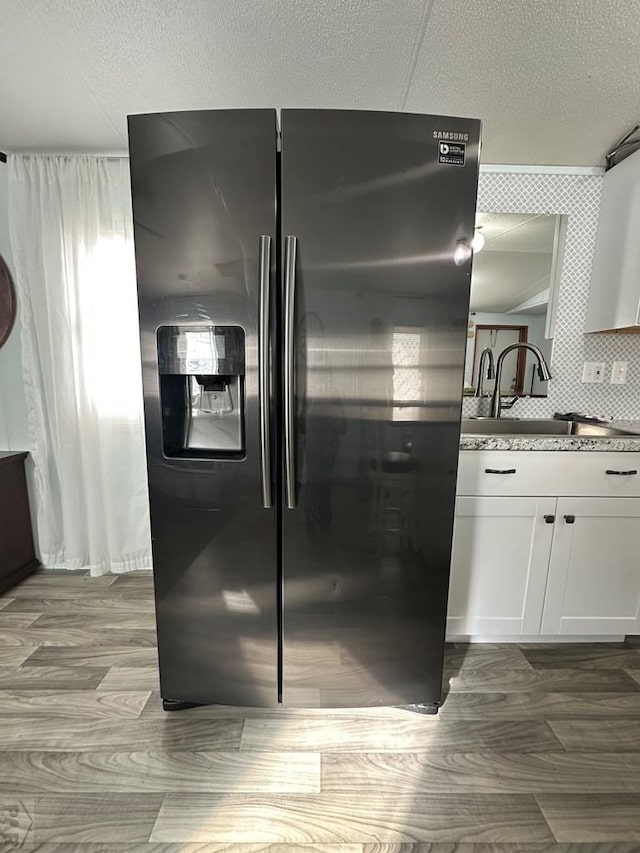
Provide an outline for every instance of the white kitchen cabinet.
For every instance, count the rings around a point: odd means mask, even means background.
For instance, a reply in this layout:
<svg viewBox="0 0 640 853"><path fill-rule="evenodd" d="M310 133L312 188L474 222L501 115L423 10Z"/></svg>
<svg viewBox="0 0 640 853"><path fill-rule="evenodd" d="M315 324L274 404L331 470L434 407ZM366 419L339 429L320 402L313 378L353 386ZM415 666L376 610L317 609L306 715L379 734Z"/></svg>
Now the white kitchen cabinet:
<svg viewBox="0 0 640 853"><path fill-rule="evenodd" d="M640 452L520 451L462 451L458 468L457 495L534 496L640 497ZM639 471L634 475L622 475L610 472L633 471Z"/></svg>
<svg viewBox="0 0 640 853"><path fill-rule="evenodd" d="M636 634L640 629L640 498L562 498L558 500L542 626L542 634L583 635L613 635Z"/></svg>
<svg viewBox="0 0 640 853"><path fill-rule="evenodd" d="M606 173L603 184L585 327L586 332L621 330L640 332L640 241L638 237L640 226L640 152L636 152Z"/></svg>
<svg viewBox="0 0 640 853"><path fill-rule="evenodd" d="M556 502L554 498L518 497L482 497L459 497L457 501L447 627L450 635L481 635L485 636L535 634L539 632L554 524L546 522L544 517L554 515Z"/></svg>
<svg viewBox="0 0 640 853"><path fill-rule="evenodd" d="M640 632L640 453L610 452L462 451L459 469L447 627L449 637L508 637L544 635L587 636L621 636Z"/></svg>

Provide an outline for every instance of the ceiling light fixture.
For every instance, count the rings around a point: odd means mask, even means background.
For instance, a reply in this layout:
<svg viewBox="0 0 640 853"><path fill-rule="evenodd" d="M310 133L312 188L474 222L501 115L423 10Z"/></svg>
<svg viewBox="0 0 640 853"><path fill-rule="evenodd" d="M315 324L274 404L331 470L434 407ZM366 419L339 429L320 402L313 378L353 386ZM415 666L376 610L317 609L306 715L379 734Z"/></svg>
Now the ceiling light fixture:
<svg viewBox="0 0 640 853"><path fill-rule="evenodd" d="M474 234L472 241L472 248L474 253L480 252L483 248L485 244L485 239L481 231L481 225L475 229Z"/></svg>

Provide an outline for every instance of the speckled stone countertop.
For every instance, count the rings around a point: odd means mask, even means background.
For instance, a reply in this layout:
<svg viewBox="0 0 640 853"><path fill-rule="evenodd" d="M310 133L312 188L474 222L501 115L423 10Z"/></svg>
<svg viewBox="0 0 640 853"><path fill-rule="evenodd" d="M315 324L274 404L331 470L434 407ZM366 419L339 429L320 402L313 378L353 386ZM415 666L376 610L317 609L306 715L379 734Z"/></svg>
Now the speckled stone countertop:
<svg viewBox="0 0 640 853"><path fill-rule="evenodd" d="M462 434L460 442L460 450L492 450L547 451L619 451L640 452L640 435L605 437L597 436L501 435ZM611 421L611 425L619 429L626 429L640 433L640 421Z"/></svg>
<svg viewBox="0 0 640 853"><path fill-rule="evenodd" d="M460 450L493 450L546 451L633 451L640 452L640 436L626 438L618 436L611 438L606 437L546 436L471 435L461 435Z"/></svg>

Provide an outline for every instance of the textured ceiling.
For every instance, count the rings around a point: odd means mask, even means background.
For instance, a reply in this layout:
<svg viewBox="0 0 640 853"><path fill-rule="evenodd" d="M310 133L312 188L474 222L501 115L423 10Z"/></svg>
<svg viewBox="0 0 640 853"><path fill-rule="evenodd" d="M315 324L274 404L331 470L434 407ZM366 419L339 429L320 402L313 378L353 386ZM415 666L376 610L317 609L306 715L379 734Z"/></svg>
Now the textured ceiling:
<svg viewBox="0 0 640 853"><path fill-rule="evenodd" d="M640 117L640 18L636 2L575 0L178 0L2 0L0 7L0 148L11 150L125 151L127 113L182 109L258 106L361 108L467 115L484 119L483 162L576 165L601 165L605 150Z"/></svg>

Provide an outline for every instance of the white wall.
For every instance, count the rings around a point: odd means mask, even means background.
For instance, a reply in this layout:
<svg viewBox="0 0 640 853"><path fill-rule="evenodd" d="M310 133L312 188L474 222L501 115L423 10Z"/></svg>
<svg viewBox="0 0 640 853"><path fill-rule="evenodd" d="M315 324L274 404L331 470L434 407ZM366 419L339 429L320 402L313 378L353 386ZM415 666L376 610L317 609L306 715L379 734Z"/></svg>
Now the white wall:
<svg viewBox="0 0 640 853"><path fill-rule="evenodd" d="M11 335L0 351L0 450L22 450L29 449L25 400L24 396L21 361L19 302L18 300L18 316ZM12 265L9 236L8 207L8 170L6 164L0 163L0 252L11 271Z"/></svg>

